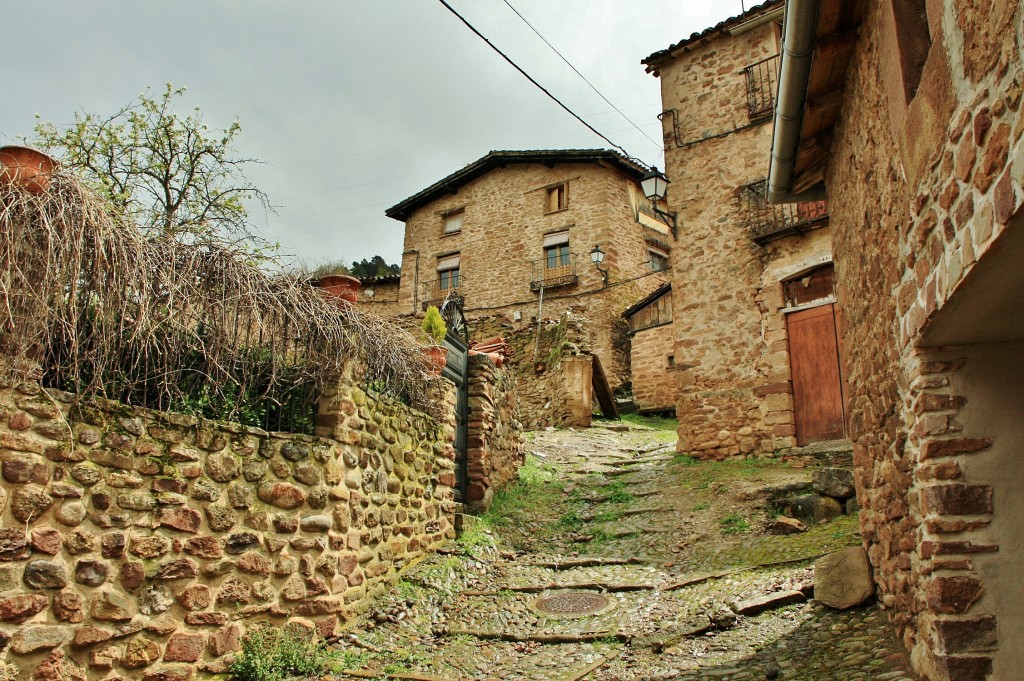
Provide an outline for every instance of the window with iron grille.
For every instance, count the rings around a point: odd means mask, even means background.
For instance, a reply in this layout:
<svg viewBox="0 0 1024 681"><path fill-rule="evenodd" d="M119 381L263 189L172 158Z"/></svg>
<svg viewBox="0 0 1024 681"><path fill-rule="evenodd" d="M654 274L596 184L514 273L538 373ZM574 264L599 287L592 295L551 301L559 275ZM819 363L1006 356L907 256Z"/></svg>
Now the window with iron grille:
<svg viewBox="0 0 1024 681"><path fill-rule="evenodd" d="M769 117L773 112L778 76L779 55L774 55L768 58L747 66L744 70L746 78L748 109L750 120L757 120Z"/></svg>

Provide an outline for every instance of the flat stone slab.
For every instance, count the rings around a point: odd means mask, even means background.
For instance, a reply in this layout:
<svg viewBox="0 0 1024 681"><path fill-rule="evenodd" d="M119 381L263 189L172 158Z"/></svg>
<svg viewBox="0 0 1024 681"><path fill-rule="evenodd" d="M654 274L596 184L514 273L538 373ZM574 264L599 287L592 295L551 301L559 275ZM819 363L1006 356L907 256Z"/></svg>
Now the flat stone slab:
<svg viewBox="0 0 1024 681"><path fill-rule="evenodd" d="M732 609L739 615L752 616L771 610L806 601L803 592L792 590L774 592L766 595L745 600L735 604Z"/></svg>

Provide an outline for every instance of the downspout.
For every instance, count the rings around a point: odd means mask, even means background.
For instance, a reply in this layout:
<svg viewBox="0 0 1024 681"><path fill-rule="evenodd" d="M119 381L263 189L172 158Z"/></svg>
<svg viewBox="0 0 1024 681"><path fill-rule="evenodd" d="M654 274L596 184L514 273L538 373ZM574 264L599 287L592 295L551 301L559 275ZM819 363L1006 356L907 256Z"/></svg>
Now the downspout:
<svg viewBox="0 0 1024 681"><path fill-rule="evenodd" d="M768 181L768 199L771 204L800 202L825 199L824 188L817 187L795 196L791 191L797 154L817 24L819 0L786 0L783 47L780 68L779 87L774 118L774 130Z"/></svg>

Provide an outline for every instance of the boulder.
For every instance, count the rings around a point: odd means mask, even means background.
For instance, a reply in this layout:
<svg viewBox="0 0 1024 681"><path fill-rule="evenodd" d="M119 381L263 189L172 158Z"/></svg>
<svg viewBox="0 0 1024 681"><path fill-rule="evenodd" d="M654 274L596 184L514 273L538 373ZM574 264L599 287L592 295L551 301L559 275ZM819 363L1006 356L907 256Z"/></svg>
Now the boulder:
<svg viewBox="0 0 1024 681"><path fill-rule="evenodd" d="M853 472L849 469L832 467L824 467L816 470L813 476L813 489L820 494L842 500L849 498L855 495Z"/></svg>
<svg viewBox="0 0 1024 681"><path fill-rule="evenodd" d="M768 528L769 533L775 535L788 535L801 533L807 531L807 526L798 519L781 516L773 520Z"/></svg>
<svg viewBox="0 0 1024 681"><path fill-rule="evenodd" d="M875 590L867 555L863 547L851 547L844 550L830 554L818 560L814 565L815 599L823 604L836 609L845 610L867 602L874 594Z"/></svg>
<svg viewBox="0 0 1024 681"><path fill-rule="evenodd" d="M785 506L784 511L785 515L799 520L808 525L814 525L831 520L843 514L843 505L838 501L830 497L813 494L807 494L790 499Z"/></svg>

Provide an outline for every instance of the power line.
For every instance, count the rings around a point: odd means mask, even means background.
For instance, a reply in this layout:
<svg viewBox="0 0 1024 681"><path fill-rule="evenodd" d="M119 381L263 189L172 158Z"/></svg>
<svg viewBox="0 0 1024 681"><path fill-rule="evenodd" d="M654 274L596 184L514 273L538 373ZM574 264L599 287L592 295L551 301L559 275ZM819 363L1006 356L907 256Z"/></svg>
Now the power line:
<svg viewBox="0 0 1024 681"><path fill-rule="evenodd" d="M538 82L508 56L498 48L466 19L444 0L439 0L440 3L460 20L475 34L541 91L562 108L595 134L629 158L634 159L624 148L613 142L568 107Z"/></svg>
<svg viewBox="0 0 1024 681"><path fill-rule="evenodd" d="M502 1L568 66L604 101L624 119L628 122L639 132L655 145L660 145L639 127L633 120L628 117L620 110L602 93L563 55L507 0Z"/></svg>

